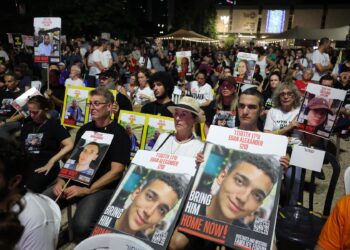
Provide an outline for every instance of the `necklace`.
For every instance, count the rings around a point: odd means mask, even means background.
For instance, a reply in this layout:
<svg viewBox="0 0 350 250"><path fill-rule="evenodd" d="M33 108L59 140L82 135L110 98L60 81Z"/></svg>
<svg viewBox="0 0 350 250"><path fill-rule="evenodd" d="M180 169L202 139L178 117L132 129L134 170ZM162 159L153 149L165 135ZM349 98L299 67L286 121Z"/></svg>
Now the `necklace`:
<svg viewBox="0 0 350 250"><path fill-rule="evenodd" d="M174 154L179 150L180 146L192 140L193 138L194 140L194 136L192 133L192 136L190 138L183 141L179 141L175 138L177 137L175 135L174 138L171 144L171 154ZM174 142L176 142L178 144L174 150L173 151Z"/></svg>
<svg viewBox="0 0 350 250"><path fill-rule="evenodd" d="M38 126L34 126L33 129L33 133L38 133L39 131L42 127L42 126L48 121L46 120Z"/></svg>

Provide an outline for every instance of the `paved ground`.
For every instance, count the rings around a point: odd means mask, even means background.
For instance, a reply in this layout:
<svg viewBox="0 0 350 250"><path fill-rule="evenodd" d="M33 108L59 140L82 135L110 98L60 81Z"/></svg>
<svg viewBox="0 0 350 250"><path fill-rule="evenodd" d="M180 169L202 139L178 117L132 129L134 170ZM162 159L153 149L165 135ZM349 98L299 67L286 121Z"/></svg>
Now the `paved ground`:
<svg viewBox="0 0 350 250"><path fill-rule="evenodd" d="M341 171L339 179L337 185L332 205L333 208L335 204L345 193L344 184L344 172L347 167L350 166L350 142L342 139L340 141L340 147L341 151L339 157L341 167ZM322 213L325 199L329 183L330 178L332 173L330 165L325 165L323 168L326 176L326 180L322 180L316 179L317 186L314 199L314 211L317 212ZM74 249L74 243L69 243L58 249L61 250L70 250ZM64 209L62 224L66 226L67 220L66 213ZM308 204L308 193L304 191L304 204ZM331 138L331 141L336 144L335 138Z"/></svg>

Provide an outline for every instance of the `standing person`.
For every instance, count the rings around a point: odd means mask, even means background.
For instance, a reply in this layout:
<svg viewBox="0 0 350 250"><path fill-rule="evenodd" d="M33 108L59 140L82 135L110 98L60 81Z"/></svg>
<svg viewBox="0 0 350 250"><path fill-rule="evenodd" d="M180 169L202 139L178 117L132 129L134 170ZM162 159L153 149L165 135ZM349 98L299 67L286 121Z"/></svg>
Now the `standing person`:
<svg viewBox="0 0 350 250"><path fill-rule="evenodd" d="M81 127L77 133L75 141L75 146L86 131L91 131L112 134L113 139L107 152L89 186L86 186L74 181L70 183L66 189L63 189L67 181L61 178L57 178L56 184L44 192L53 199L60 196L59 205L64 206L76 203L77 207L72 222L74 241L78 242L88 237L97 221L104 208L110 199L122 175L124 170L130 159L130 141L126 132L116 121L111 119L111 113L113 109L114 98L112 93L106 89L100 88L90 91L90 109L92 121Z"/></svg>
<svg viewBox="0 0 350 250"><path fill-rule="evenodd" d="M29 250L35 249L42 250L55 250L57 245L61 219L61 213L59 208L55 202L43 195L33 193L25 188L26 179L26 172L28 159L21 149L12 142L0 139L0 168L0 187L1 191L0 202L0 210L6 212L14 212L18 214L18 218L24 229L23 233L14 249ZM9 233L15 234L17 232L13 231Z"/></svg>
<svg viewBox="0 0 350 250"><path fill-rule="evenodd" d="M292 68L296 70L296 78L297 80L301 80L303 75L303 71L307 68L308 64L308 60L306 59L304 55L303 50L304 49L300 48L296 50L296 57L294 61L291 65Z"/></svg>
<svg viewBox="0 0 350 250"><path fill-rule="evenodd" d="M32 156L32 160L26 164L29 171L29 177L26 184L28 188L35 192L43 192L57 177L60 170L59 162L65 155L71 151L73 147L73 143L67 130L55 120L51 118L49 114L50 110L50 103L46 98L40 95L31 97L28 101L28 109L31 120L24 124L21 130L21 141L24 145L24 149L28 154Z"/></svg>
<svg viewBox="0 0 350 250"><path fill-rule="evenodd" d="M264 80L266 77L266 70L270 67L275 65L275 62L271 60L265 56L265 51L263 47L258 47L255 49L258 55L258 59L256 62L256 64L260 66L260 73Z"/></svg>
<svg viewBox="0 0 350 250"><path fill-rule="evenodd" d="M203 71L199 71L196 75L196 80L191 82L190 83L190 87L189 91L190 91L192 97L198 101L201 107L205 107L208 106L213 99L212 88L207 82L206 84L206 73Z"/></svg>
<svg viewBox="0 0 350 250"><path fill-rule="evenodd" d="M92 78L94 78L95 82L92 84L95 84L97 75L103 71L107 70L106 69L106 67L102 64L103 58L103 51L107 48L107 44L105 40L103 41L97 42L93 47L94 50L93 51L88 63L90 63L89 75L92 82Z"/></svg>
<svg viewBox="0 0 350 250"><path fill-rule="evenodd" d="M333 68L333 66L330 61L329 55L327 53L330 46L330 42L329 38L323 37L325 38L321 38L318 49L313 52L312 57L312 61L314 73L312 80L316 82L320 81L320 78L324 75L331 72Z"/></svg>
<svg viewBox="0 0 350 250"><path fill-rule="evenodd" d="M159 114L163 116L172 117L172 115L167 108L167 107L175 105L171 100L171 98L174 88L174 83L172 78L170 74L166 72L157 72L152 75L150 81L153 86L153 90L156 100L152 102L145 104L141 109L141 113L144 113L157 115Z"/></svg>

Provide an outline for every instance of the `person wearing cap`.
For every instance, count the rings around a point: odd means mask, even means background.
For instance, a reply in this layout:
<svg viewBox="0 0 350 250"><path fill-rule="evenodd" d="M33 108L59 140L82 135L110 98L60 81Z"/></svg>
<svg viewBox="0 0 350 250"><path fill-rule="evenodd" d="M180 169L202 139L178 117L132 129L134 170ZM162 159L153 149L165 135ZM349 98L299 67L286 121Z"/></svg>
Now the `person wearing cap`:
<svg viewBox="0 0 350 250"><path fill-rule="evenodd" d="M203 157L202 152L204 143L194 135L193 130L196 123L201 123L205 121L205 117L197 100L191 97L186 96L181 99L177 105L168 106L168 110L173 114L175 126L175 133L164 133L160 135L152 150L155 151L164 153L173 154L190 157L196 157L197 166L203 161ZM189 239L186 235L175 230L170 242L169 249L184 249L189 243Z"/></svg>
<svg viewBox="0 0 350 250"><path fill-rule="evenodd" d="M141 109L141 113L152 114L156 115L160 114L162 116L173 117L172 113L167 109L167 107L175 105L171 100L171 98L174 88L174 83L172 78L170 74L166 72L157 72L151 76L150 81L151 85L153 85L153 90L156 100L152 102L145 104Z"/></svg>
<svg viewBox="0 0 350 250"><path fill-rule="evenodd" d="M328 121L328 114L329 114L333 115L333 111L330 108L329 102L325 99L320 97L314 97L314 98L310 100L306 108L305 113L307 116L307 125L310 126L314 127L314 131L324 128Z"/></svg>

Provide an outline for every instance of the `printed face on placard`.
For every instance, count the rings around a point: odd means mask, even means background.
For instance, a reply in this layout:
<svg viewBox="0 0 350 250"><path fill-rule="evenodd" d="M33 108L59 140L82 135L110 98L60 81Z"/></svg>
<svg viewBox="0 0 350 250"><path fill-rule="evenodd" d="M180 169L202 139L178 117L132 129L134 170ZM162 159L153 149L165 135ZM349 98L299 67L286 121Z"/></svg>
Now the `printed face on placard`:
<svg viewBox="0 0 350 250"><path fill-rule="evenodd" d="M262 203L266 196L271 192L273 185L271 178L262 170L250 163L246 162L242 162L237 165L232 167L235 168L228 174L223 170L218 177L218 182L220 186L217 196L218 212L219 218L214 218L230 223L234 220L243 218L255 212Z"/></svg>
<svg viewBox="0 0 350 250"><path fill-rule="evenodd" d="M323 109L310 109L307 116L307 125L308 125L316 127L320 125L324 124L325 120L326 121L328 113L327 110Z"/></svg>
<svg viewBox="0 0 350 250"><path fill-rule="evenodd" d="M140 231L144 231L148 229L154 229L156 225L158 225L165 216L176 204L179 198L177 194L171 186L164 182L156 179L150 184L143 189L139 188L132 194L133 201L127 211L127 221L130 231L136 232Z"/></svg>
<svg viewBox="0 0 350 250"><path fill-rule="evenodd" d="M97 159L99 151L99 147L95 144L89 144L84 147L84 148L81 152L79 156L79 163L77 164L85 165L89 166L91 162Z"/></svg>

